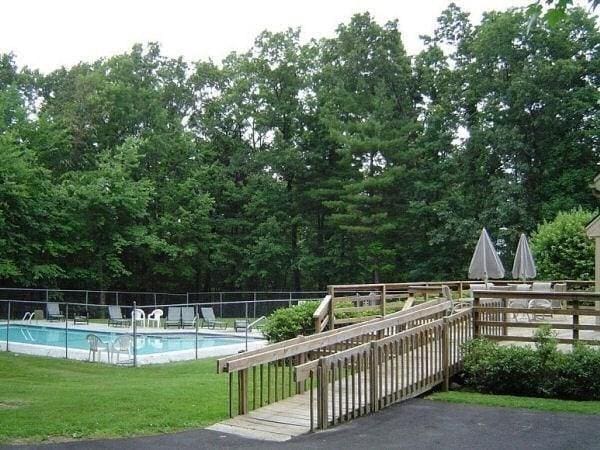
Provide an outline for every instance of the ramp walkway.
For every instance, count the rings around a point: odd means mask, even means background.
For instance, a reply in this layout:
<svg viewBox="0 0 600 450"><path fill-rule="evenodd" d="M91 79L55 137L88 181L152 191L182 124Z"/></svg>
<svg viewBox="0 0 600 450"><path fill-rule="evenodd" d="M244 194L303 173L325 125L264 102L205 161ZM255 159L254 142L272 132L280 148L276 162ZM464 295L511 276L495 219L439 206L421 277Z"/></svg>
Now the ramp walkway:
<svg viewBox="0 0 600 450"><path fill-rule="evenodd" d="M220 359L217 370L229 373L230 401L230 419L214 425L208 429L251 438L273 441L285 441L313 430L326 428L378 410L421 394L440 384L447 384L449 378L461 367L461 344L471 337L472 313L470 307L454 313L452 303L440 297L383 317L306 337L300 337L251 352Z"/></svg>

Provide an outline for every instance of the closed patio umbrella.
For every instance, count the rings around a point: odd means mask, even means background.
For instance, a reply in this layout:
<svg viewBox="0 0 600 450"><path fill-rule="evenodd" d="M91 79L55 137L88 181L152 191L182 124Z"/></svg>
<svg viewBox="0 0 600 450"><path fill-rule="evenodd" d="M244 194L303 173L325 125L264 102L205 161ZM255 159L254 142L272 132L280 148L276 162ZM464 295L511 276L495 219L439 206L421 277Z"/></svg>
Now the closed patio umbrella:
<svg viewBox="0 0 600 450"><path fill-rule="evenodd" d="M523 280L535 277L537 273L534 260L526 237L523 232L520 237L513 265L512 272L513 278Z"/></svg>
<svg viewBox="0 0 600 450"><path fill-rule="evenodd" d="M469 278L484 280L487 284L488 278L503 278L505 273L503 265L485 228L483 228L474 252L469 268Z"/></svg>

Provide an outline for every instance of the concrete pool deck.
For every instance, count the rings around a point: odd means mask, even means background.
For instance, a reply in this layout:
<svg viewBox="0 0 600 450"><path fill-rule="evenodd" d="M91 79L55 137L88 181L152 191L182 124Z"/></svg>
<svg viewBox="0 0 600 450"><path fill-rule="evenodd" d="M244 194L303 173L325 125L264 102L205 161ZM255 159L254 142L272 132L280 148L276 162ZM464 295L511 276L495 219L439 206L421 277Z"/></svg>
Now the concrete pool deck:
<svg viewBox="0 0 600 450"><path fill-rule="evenodd" d="M136 361L138 365L157 364L197 359L230 355L247 350L249 351L264 347L267 343L260 332L253 331L248 333L247 349L245 341L232 344L204 347L193 348L189 349L136 355ZM79 360L90 360L90 350L71 347L66 351L64 346L55 346L27 343L8 341L8 351L32 355ZM100 323L92 323L81 325L74 325L70 319L68 326L69 331L75 330L92 333L133 334L132 327L110 327L106 324ZM152 336L158 337L162 336L195 335L195 328L179 329L167 329L137 326L136 331L139 340ZM202 328L198 330L198 337L231 337L245 340L246 333L239 333L232 330L217 330ZM27 322L29 321L11 321L10 325L24 325L29 327L54 328L61 331L65 331L65 321L59 322L42 320ZM7 351L7 341L3 332L8 322L4 321L0 325L0 351ZM119 364L133 364L132 357L120 355ZM108 357L107 352L102 352L100 362L108 363Z"/></svg>

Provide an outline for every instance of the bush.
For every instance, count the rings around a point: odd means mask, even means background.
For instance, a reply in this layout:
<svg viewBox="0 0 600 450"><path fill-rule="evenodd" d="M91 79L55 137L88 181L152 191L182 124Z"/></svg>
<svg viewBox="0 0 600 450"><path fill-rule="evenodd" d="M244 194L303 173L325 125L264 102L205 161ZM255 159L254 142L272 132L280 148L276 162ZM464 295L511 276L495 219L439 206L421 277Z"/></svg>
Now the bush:
<svg viewBox="0 0 600 450"><path fill-rule="evenodd" d="M600 400L600 350L580 344L570 353L562 353L557 350L556 342L549 328L541 328L536 335L536 348L509 346L502 346L484 339L477 339L470 342L465 346L464 372L466 384L483 393L560 398L578 400Z"/></svg>
<svg viewBox="0 0 600 450"><path fill-rule="evenodd" d="M314 333L314 326L313 315L320 302L312 301L286 308L278 309L268 317L262 331L266 338L272 342L278 342L293 338L299 335L308 335Z"/></svg>
<svg viewBox="0 0 600 450"><path fill-rule="evenodd" d="M586 236L585 227L594 217L594 213L579 209L568 212L560 212L552 222L545 222L538 226L537 230L532 236L531 243L540 279L564 279L587 280L592 278L594 271L594 243Z"/></svg>

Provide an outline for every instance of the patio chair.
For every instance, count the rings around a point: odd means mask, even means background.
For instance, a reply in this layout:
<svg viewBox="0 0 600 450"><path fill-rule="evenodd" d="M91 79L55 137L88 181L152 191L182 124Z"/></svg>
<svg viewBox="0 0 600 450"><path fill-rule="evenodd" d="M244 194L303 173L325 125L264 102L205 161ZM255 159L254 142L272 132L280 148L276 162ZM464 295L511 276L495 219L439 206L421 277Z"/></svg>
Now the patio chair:
<svg viewBox="0 0 600 450"><path fill-rule="evenodd" d="M112 325L117 326L129 326L132 321L126 318L122 315L121 307L117 305L111 305L108 307L109 317L108 322L108 326Z"/></svg>
<svg viewBox="0 0 600 450"><path fill-rule="evenodd" d="M132 356L133 343L133 339L131 335L119 335L114 341L111 346L111 356L113 363L115 352L117 356L116 363L119 363L120 358L119 354L127 354L129 360Z"/></svg>
<svg viewBox="0 0 600 450"><path fill-rule="evenodd" d="M507 306L509 308L529 308L529 300L525 298L512 298L508 299ZM530 291L530 284L517 284L513 285L515 290L518 292ZM526 317L524 318L529 318L529 315L522 313L512 313L513 318L515 322L519 322L519 315Z"/></svg>
<svg viewBox="0 0 600 450"><path fill-rule="evenodd" d="M184 328L187 326L195 327L196 325L197 317L194 310L194 307L182 307L181 310L181 327Z"/></svg>
<svg viewBox="0 0 600 450"><path fill-rule="evenodd" d="M161 309L154 309L147 317L148 327L150 327L151 323L158 328L160 327L161 318L163 315L163 310Z"/></svg>
<svg viewBox="0 0 600 450"><path fill-rule="evenodd" d="M144 327L146 326L146 318L145 313L142 309L138 308L137 308L132 311L131 315L132 319L132 326L134 320L136 323L141 322L141 326Z"/></svg>
<svg viewBox="0 0 600 450"><path fill-rule="evenodd" d="M565 283L555 283L553 288L555 293L563 293L567 292L567 284ZM552 308L555 309L562 309L566 308L566 302L561 300L557 300L553 299L552 302Z"/></svg>
<svg viewBox="0 0 600 450"><path fill-rule="evenodd" d="M552 318L552 302L547 299L537 299L537 298L529 301L528 307L532 309L541 309L548 310L548 313L533 313L533 320L542 320L545 318ZM532 282L532 292L552 292L551 282Z"/></svg>
<svg viewBox="0 0 600 450"><path fill-rule="evenodd" d="M46 303L47 320L52 321L56 320L59 321L64 320L65 318L64 314L61 313L60 308L58 303L52 302Z"/></svg>
<svg viewBox="0 0 600 450"><path fill-rule="evenodd" d="M224 329L228 328L227 327L227 321L217 320L212 307L202 307L201 310L202 317L201 328L205 325L209 328L215 329L217 325L218 326Z"/></svg>
<svg viewBox="0 0 600 450"><path fill-rule="evenodd" d="M93 334L89 334L85 337L89 345L89 351L88 360L96 361L96 353L98 356L98 362L101 362L101 353L104 349L107 353L107 361L110 362L110 351L108 343L103 342L97 335Z"/></svg>
<svg viewBox="0 0 600 450"><path fill-rule="evenodd" d="M181 327L181 307L168 307L167 317L164 323L165 329L172 326Z"/></svg>
<svg viewBox="0 0 600 450"><path fill-rule="evenodd" d="M249 332L251 329L248 321L244 319L239 319L241 320L234 320L234 331L237 332L245 332L247 328Z"/></svg>

